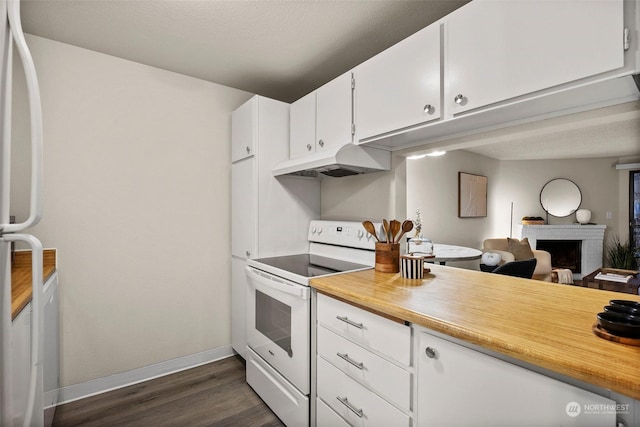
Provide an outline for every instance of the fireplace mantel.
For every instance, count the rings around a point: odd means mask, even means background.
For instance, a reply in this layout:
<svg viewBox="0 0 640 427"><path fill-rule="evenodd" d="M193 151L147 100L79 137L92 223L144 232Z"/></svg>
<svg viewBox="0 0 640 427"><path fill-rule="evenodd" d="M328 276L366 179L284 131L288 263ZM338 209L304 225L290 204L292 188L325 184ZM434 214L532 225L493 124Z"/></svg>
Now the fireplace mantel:
<svg viewBox="0 0 640 427"><path fill-rule="evenodd" d="M602 267L604 233L607 225L588 224L590 225L570 224L563 225L520 225L516 227L516 233L520 235L520 238L528 238L532 248L536 248L537 240L574 240L581 241L581 274L574 274L574 279L578 280L596 270Z"/></svg>

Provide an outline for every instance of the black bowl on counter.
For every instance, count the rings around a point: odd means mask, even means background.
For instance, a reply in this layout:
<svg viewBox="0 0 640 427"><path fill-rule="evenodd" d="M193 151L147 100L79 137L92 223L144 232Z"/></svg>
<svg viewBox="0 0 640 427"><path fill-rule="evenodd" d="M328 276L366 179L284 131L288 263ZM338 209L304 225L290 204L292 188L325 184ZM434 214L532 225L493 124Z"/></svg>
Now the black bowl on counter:
<svg viewBox="0 0 640 427"><path fill-rule="evenodd" d="M640 338L640 316L635 316L627 314L610 311L598 313L597 317L599 326L611 334L624 337L635 338Z"/></svg>
<svg viewBox="0 0 640 427"><path fill-rule="evenodd" d="M607 312L614 312L632 315L635 316L640 316L640 308L633 308L632 306L619 304L613 304L604 307L604 311Z"/></svg>
<svg viewBox="0 0 640 427"><path fill-rule="evenodd" d="M640 310L640 302L629 300L610 300L609 303L612 306L622 306L629 307L635 309Z"/></svg>

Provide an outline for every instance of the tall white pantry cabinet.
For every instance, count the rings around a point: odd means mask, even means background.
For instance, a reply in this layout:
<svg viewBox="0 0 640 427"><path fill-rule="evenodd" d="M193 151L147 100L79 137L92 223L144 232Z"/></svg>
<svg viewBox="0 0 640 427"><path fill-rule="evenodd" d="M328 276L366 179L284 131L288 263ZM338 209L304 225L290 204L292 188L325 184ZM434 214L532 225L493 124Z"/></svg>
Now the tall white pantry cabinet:
<svg viewBox="0 0 640 427"><path fill-rule="evenodd" d="M246 346L246 299L247 289L245 269L247 258L259 258L308 252L307 231L310 220L319 218L320 208L320 181L291 177L273 177L272 170L276 164L289 158L289 104L256 95L232 113L232 132L231 241L231 276L232 348L245 358Z"/></svg>

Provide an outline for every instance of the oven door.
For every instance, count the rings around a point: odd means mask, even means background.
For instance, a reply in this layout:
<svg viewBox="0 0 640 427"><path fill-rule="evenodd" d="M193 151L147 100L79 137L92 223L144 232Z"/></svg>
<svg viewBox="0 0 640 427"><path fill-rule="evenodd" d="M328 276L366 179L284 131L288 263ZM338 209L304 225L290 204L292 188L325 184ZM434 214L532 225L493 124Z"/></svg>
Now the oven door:
<svg viewBox="0 0 640 427"><path fill-rule="evenodd" d="M247 309L247 342L249 347L304 394L310 394L310 288L247 266L246 271L248 280Z"/></svg>

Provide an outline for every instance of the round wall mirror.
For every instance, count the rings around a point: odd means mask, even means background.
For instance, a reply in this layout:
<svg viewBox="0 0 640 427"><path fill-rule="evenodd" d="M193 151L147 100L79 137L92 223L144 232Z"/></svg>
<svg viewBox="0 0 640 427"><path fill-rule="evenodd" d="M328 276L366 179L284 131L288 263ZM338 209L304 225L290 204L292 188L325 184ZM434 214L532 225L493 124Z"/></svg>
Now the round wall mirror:
<svg viewBox="0 0 640 427"><path fill-rule="evenodd" d="M579 187L573 182L567 179L560 178L558 179L553 179L543 186L540 195L540 202L544 210L549 214L556 217L565 217L574 213L579 207L581 203L581 193Z"/></svg>

